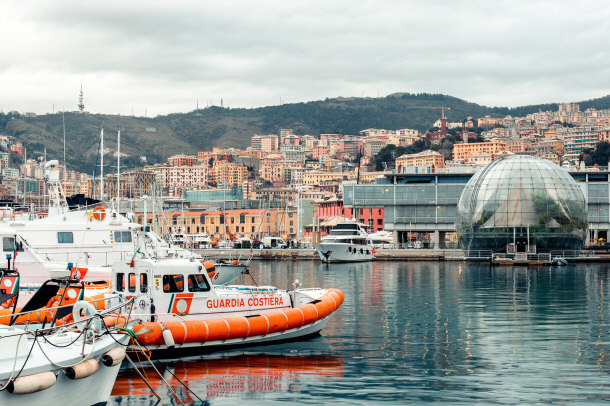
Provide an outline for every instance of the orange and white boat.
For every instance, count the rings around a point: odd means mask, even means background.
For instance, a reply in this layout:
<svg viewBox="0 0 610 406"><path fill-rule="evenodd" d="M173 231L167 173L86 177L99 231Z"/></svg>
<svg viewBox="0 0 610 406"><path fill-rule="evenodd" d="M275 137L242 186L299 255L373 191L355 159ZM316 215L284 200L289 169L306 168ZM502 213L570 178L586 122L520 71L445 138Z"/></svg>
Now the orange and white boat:
<svg viewBox="0 0 610 406"><path fill-rule="evenodd" d="M208 273L201 263L193 260L174 258L155 259L145 258L135 258L128 264L120 262L113 267L111 284L112 290L106 302L106 309L133 298L135 305L130 317L145 320L133 328L139 340L151 350L186 349L226 346L239 346L300 338L319 333L342 303L344 298L343 292L337 289L324 289L318 288L300 289L298 281L293 284L294 290L288 291L268 286L213 286Z"/></svg>

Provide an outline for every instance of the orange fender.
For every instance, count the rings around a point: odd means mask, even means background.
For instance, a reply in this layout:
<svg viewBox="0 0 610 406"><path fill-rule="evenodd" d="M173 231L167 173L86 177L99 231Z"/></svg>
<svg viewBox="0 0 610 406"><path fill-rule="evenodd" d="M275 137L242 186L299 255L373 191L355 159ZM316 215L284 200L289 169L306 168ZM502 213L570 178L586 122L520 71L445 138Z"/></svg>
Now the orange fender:
<svg viewBox="0 0 610 406"><path fill-rule="evenodd" d="M207 341L215 341L219 340L224 341L229 337L230 332L230 328L228 323L226 319L210 319L205 321L209 329L209 333L208 336Z"/></svg>
<svg viewBox="0 0 610 406"><path fill-rule="evenodd" d="M264 335L268 334L270 325L268 319L260 315L252 317L247 317L250 327L250 331L248 337L251 336Z"/></svg>
<svg viewBox="0 0 610 406"><path fill-rule="evenodd" d="M139 340L145 345L160 345L162 342L162 328L160 324L155 322L146 322L148 323L139 324L134 327L133 331L137 336ZM143 330L149 330L147 329L153 330L142 334L138 334L138 331Z"/></svg>
<svg viewBox="0 0 610 406"><path fill-rule="evenodd" d="M318 312L316 307L312 304L309 303L298 307L303 312L304 316L304 325L310 324L318 320Z"/></svg>
<svg viewBox="0 0 610 406"><path fill-rule="evenodd" d="M334 311L334 304L328 302L328 298L323 297L322 300L314 304L318 312L318 319L323 319Z"/></svg>
<svg viewBox="0 0 610 406"><path fill-rule="evenodd" d="M305 324L305 317L303 312L298 308L291 308L281 311L288 317L288 322L287 329L299 328Z"/></svg>
<svg viewBox="0 0 610 406"><path fill-rule="evenodd" d="M227 319L226 319L229 325L230 330L229 332L228 339L241 338L245 338L249 336L250 328L249 322L247 318L243 317L232 317Z"/></svg>
<svg viewBox="0 0 610 406"><path fill-rule="evenodd" d="M269 329L269 333L284 332L287 328L288 324L288 318L286 314L281 311L274 312L265 314L269 321L270 326Z"/></svg>

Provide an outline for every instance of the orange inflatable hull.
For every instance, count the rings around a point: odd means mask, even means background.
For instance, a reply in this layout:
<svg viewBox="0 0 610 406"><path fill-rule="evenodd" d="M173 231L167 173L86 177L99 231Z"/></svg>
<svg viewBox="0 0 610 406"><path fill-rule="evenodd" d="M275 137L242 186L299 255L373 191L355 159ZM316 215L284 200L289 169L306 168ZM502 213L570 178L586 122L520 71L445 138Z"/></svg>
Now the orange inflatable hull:
<svg viewBox="0 0 610 406"><path fill-rule="evenodd" d="M280 333L310 325L327 317L339 308L343 302L344 296L343 291L336 289L328 289L327 293L317 300L294 308L280 310L249 317L240 316L217 319L177 321L163 322L146 322L135 326L133 330L144 345L149 346L165 346L162 334L164 328L170 330L176 345L221 341L221 342L233 339L245 339L249 337L264 336L269 334Z"/></svg>

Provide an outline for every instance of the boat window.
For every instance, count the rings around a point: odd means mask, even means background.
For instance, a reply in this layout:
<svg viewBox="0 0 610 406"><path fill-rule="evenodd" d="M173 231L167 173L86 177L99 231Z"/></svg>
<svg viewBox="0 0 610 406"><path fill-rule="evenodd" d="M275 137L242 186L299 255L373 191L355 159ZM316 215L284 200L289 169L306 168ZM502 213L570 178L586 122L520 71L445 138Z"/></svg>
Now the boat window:
<svg viewBox="0 0 610 406"><path fill-rule="evenodd" d="M200 274L190 274L188 282L188 292L202 292L209 291L210 287L204 275Z"/></svg>
<svg viewBox="0 0 610 406"><path fill-rule="evenodd" d="M130 231L118 231L114 233L115 238L115 242L132 242L132 235Z"/></svg>
<svg viewBox="0 0 610 406"><path fill-rule="evenodd" d="M135 293L136 289L136 280L135 273L129 273L129 280L128 287L128 291L132 293Z"/></svg>
<svg viewBox="0 0 610 406"><path fill-rule="evenodd" d="M165 293L169 293L184 292L184 275L163 275L163 290Z"/></svg>
<svg viewBox="0 0 610 406"><path fill-rule="evenodd" d="M58 239L58 243L73 243L73 233L71 232L58 232L57 235Z"/></svg>
<svg viewBox="0 0 610 406"><path fill-rule="evenodd" d="M3 251L6 252L11 252L16 251L20 252L23 251L23 247L22 243L19 242L15 243L15 238L13 237L3 237Z"/></svg>
<svg viewBox="0 0 610 406"><path fill-rule="evenodd" d="M117 273L116 276L116 283L115 290L119 292L123 292L124 290L124 273Z"/></svg>
<svg viewBox="0 0 610 406"><path fill-rule="evenodd" d="M140 292L142 293L146 293L148 288L147 281L147 274L140 274Z"/></svg>

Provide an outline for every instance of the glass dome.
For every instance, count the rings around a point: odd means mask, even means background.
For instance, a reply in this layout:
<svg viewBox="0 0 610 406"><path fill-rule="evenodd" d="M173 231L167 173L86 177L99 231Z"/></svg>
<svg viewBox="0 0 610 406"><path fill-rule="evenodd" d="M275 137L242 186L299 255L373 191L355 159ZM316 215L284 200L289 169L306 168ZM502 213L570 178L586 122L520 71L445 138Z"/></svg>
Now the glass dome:
<svg viewBox="0 0 610 406"><path fill-rule="evenodd" d="M515 155L497 159L475 174L466 185L459 201L456 228L461 247L466 251L475 250L491 250L495 252L548 252L552 250L580 250L584 243L587 233L587 215L585 199L582 190L566 170L546 159L522 155Z"/></svg>

